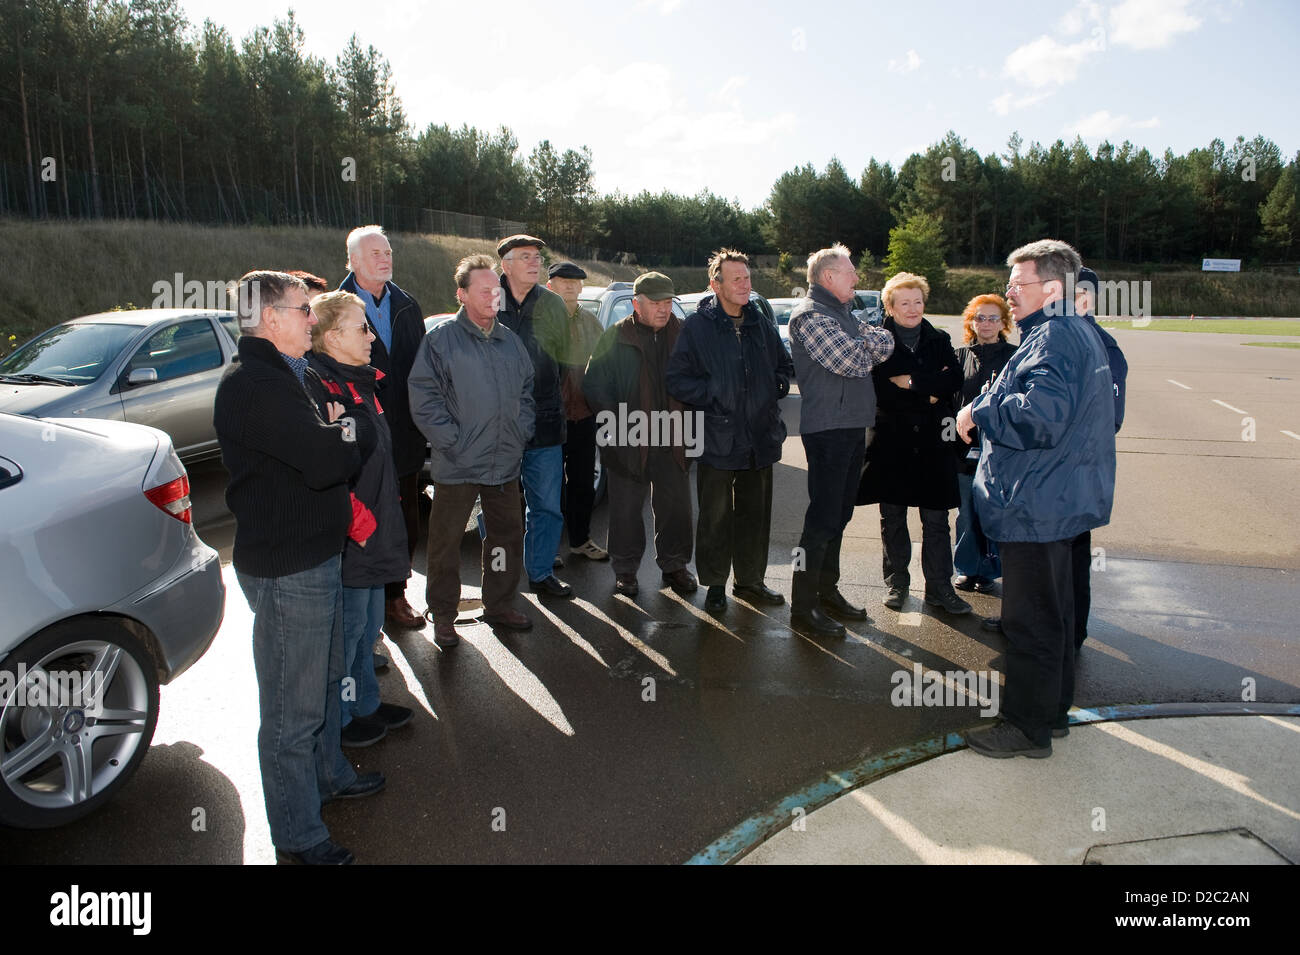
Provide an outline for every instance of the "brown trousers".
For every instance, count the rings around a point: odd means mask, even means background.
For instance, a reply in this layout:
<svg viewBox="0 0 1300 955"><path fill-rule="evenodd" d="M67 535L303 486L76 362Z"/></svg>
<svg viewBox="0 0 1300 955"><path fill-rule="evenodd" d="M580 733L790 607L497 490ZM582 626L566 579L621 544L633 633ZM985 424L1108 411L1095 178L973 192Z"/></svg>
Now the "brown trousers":
<svg viewBox="0 0 1300 955"><path fill-rule="evenodd" d="M502 485L454 484L436 484L429 521L426 596L428 608L436 622L454 622L460 597L460 548L476 496L481 502L486 531L482 544L481 580L484 609L488 615L499 614L512 608L523 566L523 521L521 513L519 483L517 479Z"/></svg>

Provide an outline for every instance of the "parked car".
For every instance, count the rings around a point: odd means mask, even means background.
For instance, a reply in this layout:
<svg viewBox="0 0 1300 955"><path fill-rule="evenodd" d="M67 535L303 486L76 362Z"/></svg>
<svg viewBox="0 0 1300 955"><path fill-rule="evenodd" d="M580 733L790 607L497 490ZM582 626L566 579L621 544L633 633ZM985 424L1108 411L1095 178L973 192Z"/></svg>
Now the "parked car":
<svg viewBox="0 0 1300 955"><path fill-rule="evenodd" d="M227 367L237 360L238 323L234 312L175 309L140 309L89 315L61 323L34 337L0 362L0 411L43 417L68 416L126 421L156 427L168 433L182 462L189 463L220 456L213 421L213 403L217 386Z"/></svg>
<svg viewBox="0 0 1300 955"><path fill-rule="evenodd" d="M127 782L147 752L158 717L160 685L175 679L203 655L221 626L225 593L217 552L198 539L191 522L188 476L167 435L158 429L93 418L42 419L0 413L0 594L4 623L0 636L0 825L40 829L67 823L94 811Z"/></svg>
<svg viewBox="0 0 1300 955"><path fill-rule="evenodd" d="M862 318L864 313L871 325L880 325L884 318L880 292L875 290L855 290L853 303L851 307L856 317Z"/></svg>
<svg viewBox="0 0 1300 955"><path fill-rule="evenodd" d="M684 294L677 297L686 316L693 315L698 308L699 303L703 298L714 294L710 289L702 292ZM761 313L775 323L775 319L772 308L767 299L755 292L751 291L749 300L756 305Z"/></svg>
<svg viewBox="0 0 1300 955"><path fill-rule="evenodd" d="M789 321L794 307L803 300L799 298L773 298L768 301L778 328L778 332L788 354L792 354L789 336Z"/></svg>

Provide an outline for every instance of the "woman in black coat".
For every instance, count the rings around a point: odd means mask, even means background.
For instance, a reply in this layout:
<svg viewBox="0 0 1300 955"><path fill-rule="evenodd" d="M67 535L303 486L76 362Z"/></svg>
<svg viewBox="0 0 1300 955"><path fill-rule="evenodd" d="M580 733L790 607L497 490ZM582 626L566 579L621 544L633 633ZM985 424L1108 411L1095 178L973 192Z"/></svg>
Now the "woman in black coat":
<svg viewBox="0 0 1300 955"><path fill-rule="evenodd" d="M963 382L953 401L957 408L963 407L988 388L995 376L1000 372L1016 349L1007 339L1012 327L1009 309L1005 300L995 293L975 297L968 304L962 314L964 345L956 350L956 356L962 368ZM954 555L954 568L958 575L953 585L959 590L989 592L994 589L994 581L1001 576L996 544L984 536L974 509L971 491L980 451L978 431L972 433L972 443L954 445L958 455L958 478L960 505L956 523L956 543Z"/></svg>
<svg viewBox="0 0 1300 955"><path fill-rule="evenodd" d="M922 566L926 582L925 602L956 614L968 613L971 608L953 589L948 510L959 505L956 467L953 395L961 386L961 368L947 334L924 319L924 305L930 289L924 277L900 272L887 282L881 296L887 316L884 325L895 337L894 355L872 371L877 400L877 418L859 489L858 504L880 503L884 580L889 589L883 603L892 610L902 609L910 584L911 541L907 521L908 507L918 507L922 524Z"/></svg>

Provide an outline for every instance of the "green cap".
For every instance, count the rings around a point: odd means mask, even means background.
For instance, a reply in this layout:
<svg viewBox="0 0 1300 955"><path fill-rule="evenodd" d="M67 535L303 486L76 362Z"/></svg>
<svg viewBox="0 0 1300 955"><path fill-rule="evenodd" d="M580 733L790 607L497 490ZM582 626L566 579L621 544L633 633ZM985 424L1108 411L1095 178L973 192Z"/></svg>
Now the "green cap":
<svg viewBox="0 0 1300 955"><path fill-rule="evenodd" d="M675 298L675 292L672 280L664 274L659 272L647 272L639 276L634 282L634 294L643 295L652 301L660 301Z"/></svg>

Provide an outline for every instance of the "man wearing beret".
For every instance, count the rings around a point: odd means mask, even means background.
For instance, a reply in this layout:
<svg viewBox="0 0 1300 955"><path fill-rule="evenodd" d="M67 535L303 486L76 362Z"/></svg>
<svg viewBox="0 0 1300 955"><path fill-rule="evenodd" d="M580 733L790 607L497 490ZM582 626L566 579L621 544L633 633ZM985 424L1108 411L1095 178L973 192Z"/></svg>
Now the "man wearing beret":
<svg viewBox="0 0 1300 955"><path fill-rule="evenodd" d="M563 446L567 432L562 390L561 358L566 354L567 320L565 303L558 294L539 284L545 244L540 238L522 234L508 237L499 243L496 251L501 260L501 300L497 319L522 340L534 366L533 392L536 411L535 432L524 453L521 477L526 501L524 552L524 565L533 592L549 597L572 598L572 588L554 576L553 567L563 530L561 499L563 483Z"/></svg>
<svg viewBox="0 0 1300 955"><path fill-rule="evenodd" d="M647 544L642 511L647 491L651 492L654 518L656 559L665 585L684 596L694 592L699 585L687 567L693 553L692 520L686 444L688 439L685 406L667 393L666 366L682 329L682 320L672 313L674 290L671 279L657 271L640 275L634 285L633 313L607 329L598 342L584 380L584 394L597 411L598 443L609 472L609 545L618 593L634 597L639 591L637 572ZM658 428L646 425L646 421L670 422Z"/></svg>
<svg viewBox="0 0 1300 955"><path fill-rule="evenodd" d="M567 312L567 328L566 351L561 360L562 381L561 389L567 423L567 436L563 446L564 476L563 508L569 536L570 554L597 561L608 560L608 553L590 538L590 524L595 496L594 480L596 444L595 414L582 392L582 383L585 369L602 331L597 317L577 303L587 273L573 262L561 262L550 266L548 287L563 299Z"/></svg>

